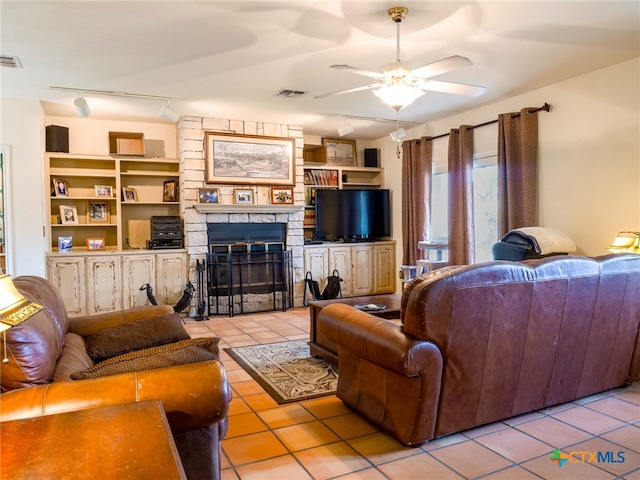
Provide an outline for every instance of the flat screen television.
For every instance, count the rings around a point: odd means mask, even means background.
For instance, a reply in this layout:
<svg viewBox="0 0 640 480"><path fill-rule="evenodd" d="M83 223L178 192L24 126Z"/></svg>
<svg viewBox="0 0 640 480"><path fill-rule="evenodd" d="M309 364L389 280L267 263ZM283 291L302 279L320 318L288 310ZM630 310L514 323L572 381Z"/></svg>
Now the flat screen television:
<svg viewBox="0 0 640 480"><path fill-rule="evenodd" d="M316 240L370 241L390 236L390 191L383 189L350 189L346 190L326 189L318 189L316 193Z"/></svg>

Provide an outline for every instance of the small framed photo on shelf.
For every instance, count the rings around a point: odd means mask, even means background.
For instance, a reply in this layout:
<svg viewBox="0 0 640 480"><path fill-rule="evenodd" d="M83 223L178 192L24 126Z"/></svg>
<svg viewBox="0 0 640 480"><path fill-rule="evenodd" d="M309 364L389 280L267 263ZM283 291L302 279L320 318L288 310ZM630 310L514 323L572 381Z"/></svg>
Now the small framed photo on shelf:
<svg viewBox="0 0 640 480"><path fill-rule="evenodd" d="M271 204L294 204L293 193L293 187L289 186L280 186L276 187L271 187Z"/></svg>
<svg viewBox="0 0 640 480"><path fill-rule="evenodd" d="M198 188L198 199L199 203L218 204L220 203L220 194L218 188Z"/></svg>
<svg viewBox="0 0 640 480"><path fill-rule="evenodd" d="M65 180L55 178L52 180L53 184L54 196L59 197L68 197L68 190L67 185Z"/></svg>
<svg viewBox="0 0 640 480"><path fill-rule="evenodd" d="M87 250L93 251L97 251L106 250L105 238L87 238L86 242L87 248Z"/></svg>
<svg viewBox="0 0 640 480"><path fill-rule="evenodd" d="M126 187L122 187L122 201L125 203L137 202L138 200L137 193L135 189L134 188Z"/></svg>
<svg viewBox="0 0 640 480"><path fill-rule="evenodd" d="M235 188L234 191L234 204L254 204L254 193L253 189Z"/></svg>
<svg viewBox="0 0 640 480"><path fill-rule="evenodd" d="M60 214L61 222L64 226L65 224L69 225L75 225L79 224L77 210L76 206L60 205Z"/></svg>
<svg viewBox="0 0 640 480"><path fill-rule="evenodd" d="M71 252L72 250L72 237L70 236L67 236L63 237L58 237L58 252L65 253Z"/></svg>
<svg viewBox="0 0 640 480"><path fill-rule="evenodd" d="M177 202L177 183L174 179L169 181L165 181L164 184L163 198L163 202Z"/></svg>
<svg viewBox="0 0 640 480"><path fill-rule="evenodd" d="M87 223L109 223L109 217L108 204L105 202L89 202L87 213Z"/></svg>
<svg viewBox="0 0 640 480"><path fill-rule="evenodd" d="M108 185L96 185L95 188L95 196L98 197L113 197L113 187Z"/></svg>

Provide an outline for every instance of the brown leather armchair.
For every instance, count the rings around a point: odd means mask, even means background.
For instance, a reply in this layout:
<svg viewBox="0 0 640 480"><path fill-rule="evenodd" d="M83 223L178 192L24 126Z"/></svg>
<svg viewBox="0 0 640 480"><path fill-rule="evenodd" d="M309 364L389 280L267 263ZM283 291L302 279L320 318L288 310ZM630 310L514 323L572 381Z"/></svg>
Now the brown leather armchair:
<svg viewBox="0 0 640 480"><path fill-rule="evenodd" d="M68 318L61 296L51 283L41 277L26 276L14 278L15 287L28 299L46 308L7 332L7 344L2 353L8 357L9 363L3 365L0 374L2 387L0 421L14 420L90 408L156 399L161 400L185 470L190 479L220 479L220 441L226 432L227 414L231 398L231 392L222 363L216 360L76 381L70 379L72 372L90 367L94 364L87 354L84 337L102 329L154 316L173 313L171 306L152 306L91 316Z"/></svg>

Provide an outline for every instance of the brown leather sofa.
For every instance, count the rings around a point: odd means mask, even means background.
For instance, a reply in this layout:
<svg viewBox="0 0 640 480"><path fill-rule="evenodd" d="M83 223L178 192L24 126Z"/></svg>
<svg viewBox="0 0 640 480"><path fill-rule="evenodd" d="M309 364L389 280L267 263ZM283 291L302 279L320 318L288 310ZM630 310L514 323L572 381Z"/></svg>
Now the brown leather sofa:
<svg viewBox="0 0 640 480"><path fill-rule="evenodd" d="M640 255L626 254L594 258L560 256L522 262L497 261L467 266L452 266L426 273L409 284L402 298L401 323L381 319L343 304L328 305L319 313L318 330L330 341L337 345L340 371L336 395L346 404L404 444L414 446L431 439L608 390L640 379Z"/></svg>
<svg viewBox="0 0 640 480"><path fill-rule="evenodd" d="M75 381L69 377L73 372L91 367L92 361L87 355L84 337L102 329L142 319L174 312L171 306L152 306L92 316L68 318L61 296L51 283L41 277L25 276L14 278L14 285L26 298L46 308L7 332L7 351L1 352L9 358L9 362L1 366L3 393L0 397L0 422L78 410L156 399L161 400L188 479L220 479L220 442L226 431L228 410L231 398L231 392L222 363L215 360ZM79 459L68 458L71 464Z"/></svg>

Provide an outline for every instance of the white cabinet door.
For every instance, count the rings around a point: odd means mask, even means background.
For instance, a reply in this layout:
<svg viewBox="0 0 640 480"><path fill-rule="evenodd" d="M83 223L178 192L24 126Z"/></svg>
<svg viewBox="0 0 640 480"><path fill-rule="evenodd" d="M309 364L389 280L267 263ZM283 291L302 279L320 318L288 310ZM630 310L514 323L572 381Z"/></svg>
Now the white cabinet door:
<svg viewBox="0 0 640 480"><path fill-rule="evenodd" d="M86 284L87 292L87 314L89 315L109 312L121 309L121 299L122 295L121 284L121 258L116 255L104 255L100 256L89 256L85 258L86 264L87 280Z"/></svg>
<svg viewBox="0 0 640 480"><path fill-rule="evenodd" d="M347 246L335 246L328 249L328 275L332 275L335 269L343 280L341 284L342 297L346 297L351 296L352 290L352 248Z"/></svg>
<svg viewBox="0 0 640 480"><path fill-rule="evenodd" d="M52 283L59 291L62 297L64 304L69 316L80 316L86 314L86 302L85 289L86 289L84 257L78 256L76 257L71 256L67 257L53 257L48 258L48 265L49 279Z"/></svg>
<svg viewBox="0 0 640 480"><path fill-rule="evenodd" d="M146 289L140 290L142 286L148 283L155 289L155 255L128 255L123 257L122 266L122 278L123 308L126 309L142 306L146 306L151 304L147 296Z"/></svg>
<svg viewBox="0 0 640 480"><path fill-rule="evenodd" d="M375 273L374 280L374 293L391 293L395 292L395 250L392 245L374 245L373 249L374 253L374 269Z"/></svg>
<svg viewBox="0 0 640 480"><path fill-rule="evenodd" d="M377 243L349 244L331 244L320 246L305 246L304 251L304 263L305 273L310 270L314 280L318 281L322 291L326 283L326 277L332 274L337 269L343 281L341 285L343 297L364 296L374 294L395 293L395 242L375 242Z"/></svg>
<svg viewBox="0 0 640 480"><path fill-rule="evenodd" d="M358 296L368 295L374 292L374 273L373 250L371 246L362 245L364 246L356 246L352 247L352 291L353 295Z"/></svg>
<svg viewBox="0 0 640 480"><path fill-rule="evenodd" d="M154 287L155 298L159 304L166 304L174 306L182 296L188 277L187 253L162 253L156 255L156 287Z"/></svg>
<svg viewBox="0 0 640 480"><path fill-rule="evenodd" d="M314 280L318 281L321 284L328 275L328 249L325 247L305 247L304 252L304 262L305 274L310 271Z"/></svg>

